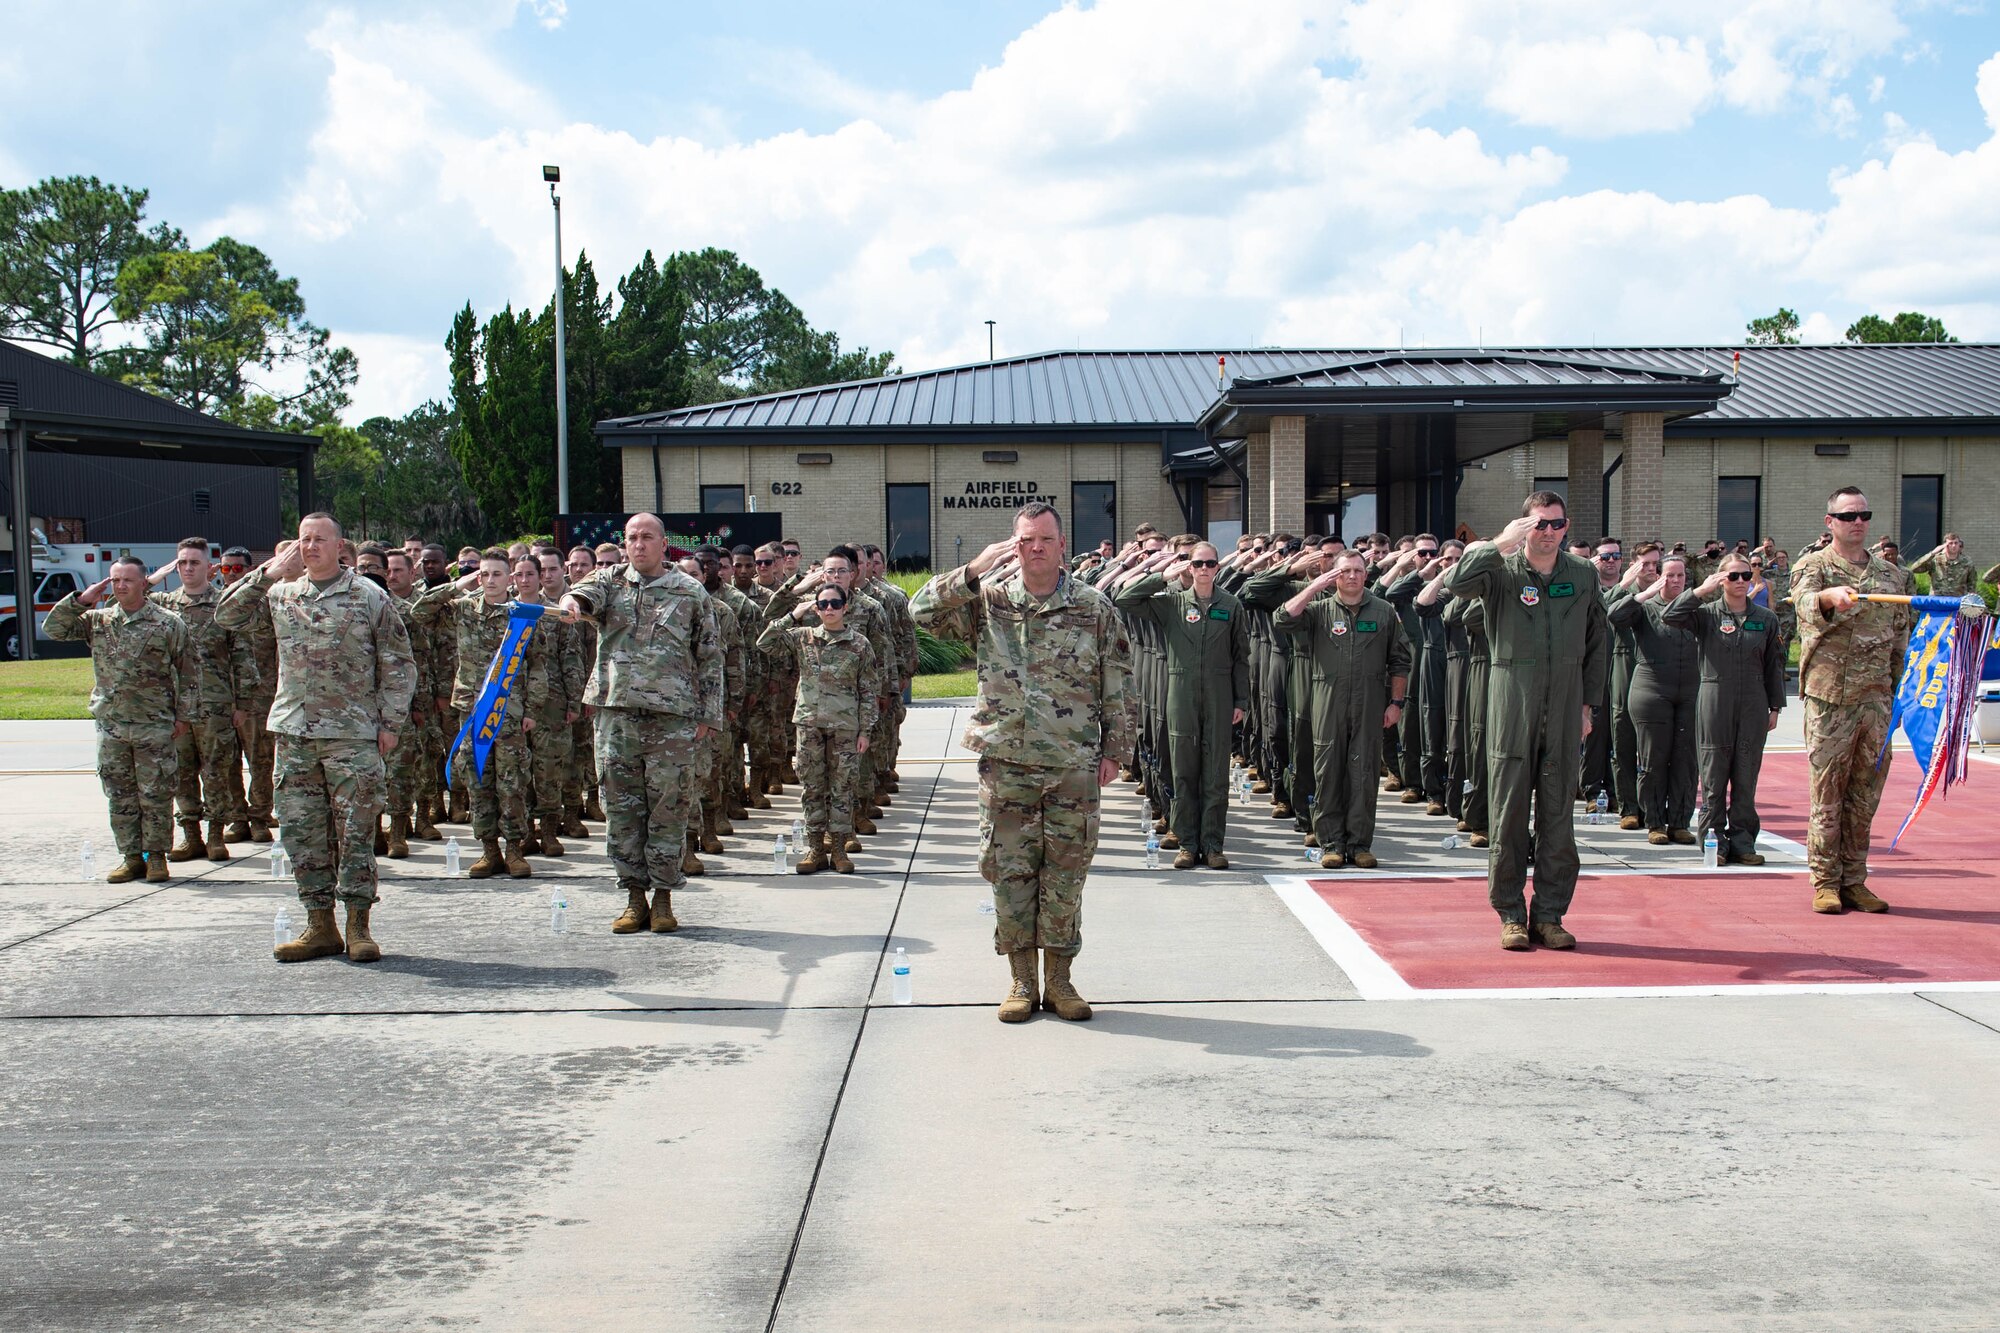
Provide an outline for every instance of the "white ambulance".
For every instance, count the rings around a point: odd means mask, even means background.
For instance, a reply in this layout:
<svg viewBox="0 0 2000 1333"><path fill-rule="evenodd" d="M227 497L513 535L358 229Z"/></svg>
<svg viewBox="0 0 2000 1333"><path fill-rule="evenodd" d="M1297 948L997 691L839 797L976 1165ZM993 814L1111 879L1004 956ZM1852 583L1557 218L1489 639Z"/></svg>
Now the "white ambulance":
<svg viewBox="0 0 2000 1333"><path fill-rule="evenodd" d="M38 655L52 642L41 630L47 614L64 596L84 589L109 576L109 564L129 554L143 561L149 571L172 563L177 552L177 543L95 544L52 544L40 529L33 529L32 559L34 583L33 603ZM0 570L0 661L21 660L20 617L17 607L18 577L13 569ZM170 573L160 589L178 587L178 577ZM222 547L211 545L211 559L219 559Z"/></svg>

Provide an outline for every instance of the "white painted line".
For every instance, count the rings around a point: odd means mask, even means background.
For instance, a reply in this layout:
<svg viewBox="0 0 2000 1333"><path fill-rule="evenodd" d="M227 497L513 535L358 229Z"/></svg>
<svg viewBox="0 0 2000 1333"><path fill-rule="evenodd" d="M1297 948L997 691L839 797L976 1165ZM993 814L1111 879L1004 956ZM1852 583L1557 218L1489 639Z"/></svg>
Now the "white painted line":
<svg viewBox="0 0 2000 1333"><path fill-rule="evenodd" d="M1302 877L1266 876L1277 895L1367 1000L1409 998L1416 993Z"/></svg>
<svg viewBox="0 0 2000 1333"><path fill-rule="evenodd" d="M1787 995L1867 995L1933 993L2000 993L2000 981L1881 982L1726 983L1647 987L1497 987L1452 989L1412 987L1301 876L1265 876L1275 893L1352 982L1363 1000L1601 999Z"/></svg>

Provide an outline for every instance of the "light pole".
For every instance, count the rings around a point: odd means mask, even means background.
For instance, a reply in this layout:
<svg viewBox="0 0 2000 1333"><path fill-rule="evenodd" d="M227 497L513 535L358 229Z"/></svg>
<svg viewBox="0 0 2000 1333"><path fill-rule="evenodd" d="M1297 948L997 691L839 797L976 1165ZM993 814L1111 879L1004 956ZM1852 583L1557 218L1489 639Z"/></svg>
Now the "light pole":
<svg viewBox="0 0 2000 1333"><path fill-rule="evenodd" d="M554 327L557 424L558 514L567 514L570 509L568 468L566 366L564 319L564 275L561 236L560 198L555 189L560 180L559 166L544 165L542 178L548 183L554 214L555 264Z"/></svg>
<svg viewBox="0 0 2000 1333"><path fill-rule="evenodd" d="M988 329L989 337L989 363L994 360L994 328L996 321L992 319L988 319L983 321Z"/></svg>

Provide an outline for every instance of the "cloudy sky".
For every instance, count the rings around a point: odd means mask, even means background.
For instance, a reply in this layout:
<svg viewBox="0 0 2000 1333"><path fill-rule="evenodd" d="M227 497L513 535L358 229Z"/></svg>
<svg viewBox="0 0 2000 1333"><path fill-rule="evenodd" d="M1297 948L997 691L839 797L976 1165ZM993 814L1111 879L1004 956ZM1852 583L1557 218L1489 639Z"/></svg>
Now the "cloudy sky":
<svg viewBox="0 0 2000 1333"><path fill-rule="evenodd" d="M1030 0L743 0L731 5L604 0L296 0L9 0L10 42L0 50L0 183L78 172L153 190L152 212L202 243L224 232L255 243L301 280L311 315L361 355L357 416L404 410L445 390L443 335L456 308L546 302L551 283L550 210L539 167L562 165L566 254L586 248L607 280L653 249L732 248L848 344L893 349L908 370L984 357L989 317L1002 355L1063 347L1736 341L1748 317L1793 305L1810 339L1835 339L1857 314L1921 308L1966 338L2000 339L2000 22L1980 4L1883 0L1293 0L1113 0L1059 6Z"/></svg>

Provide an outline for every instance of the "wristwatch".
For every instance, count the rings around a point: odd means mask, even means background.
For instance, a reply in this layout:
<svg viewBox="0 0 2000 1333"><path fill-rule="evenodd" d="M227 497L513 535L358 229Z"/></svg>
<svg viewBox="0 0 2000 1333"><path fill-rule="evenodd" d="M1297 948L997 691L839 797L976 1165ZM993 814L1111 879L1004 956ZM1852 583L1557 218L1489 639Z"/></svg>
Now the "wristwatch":
<svg viewBox="0 0 2000 1333"><path fill-rule="evenodd" d="M1391 706L1401 708L1405 706L1406 700L1402 699L1392 698L1389 702Z"/></svg>

